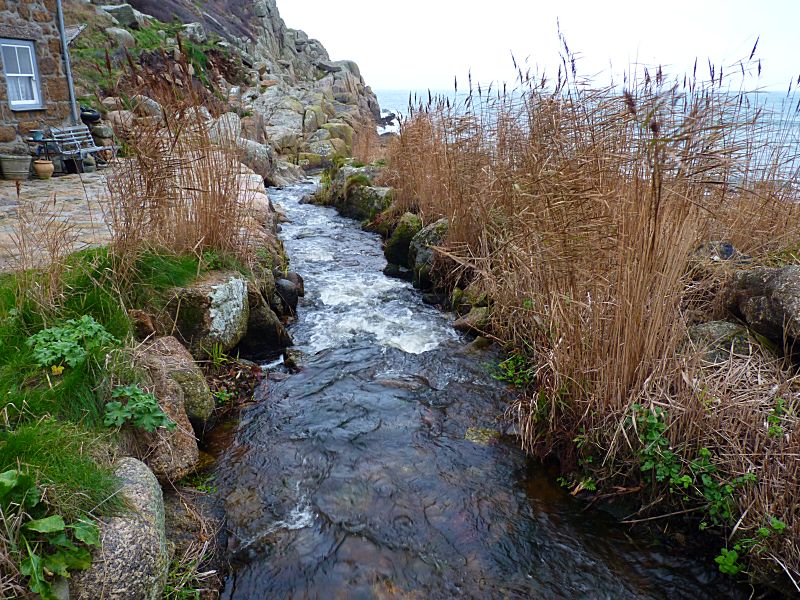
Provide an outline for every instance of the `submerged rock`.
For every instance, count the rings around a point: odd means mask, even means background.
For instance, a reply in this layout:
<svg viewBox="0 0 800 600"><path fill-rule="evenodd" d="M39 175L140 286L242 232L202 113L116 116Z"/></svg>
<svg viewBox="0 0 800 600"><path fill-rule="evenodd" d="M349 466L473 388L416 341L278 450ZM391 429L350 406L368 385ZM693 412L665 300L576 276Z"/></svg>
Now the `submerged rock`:
<svg viewBox="0 0 800 600"><path fill-rule="evenodd" d="M69 582L69 598L73 600L95 600L101 598L109 600L158 600L162 598L169 561L165 533L165 522L162 490L156 478L146 465L134 458L121 458L114 473L122 482L120 494L126 501L130 511L117 516L103 519L100 524L100 548L95 550L91 567L87 570L73 572Z"/></svg>

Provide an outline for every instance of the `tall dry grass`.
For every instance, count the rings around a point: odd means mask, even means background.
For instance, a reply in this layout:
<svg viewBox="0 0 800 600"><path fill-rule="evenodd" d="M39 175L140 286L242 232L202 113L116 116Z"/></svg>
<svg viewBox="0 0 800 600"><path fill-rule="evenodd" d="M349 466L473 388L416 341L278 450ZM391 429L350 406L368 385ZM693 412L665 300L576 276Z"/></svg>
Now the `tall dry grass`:
<svg viewBox="0 0 800 600"><path fill-rule="evenodd" d="M111 250L118 261L117 274L123 276L143 251L165 251L176 254L194 253L200 256L206 249L245 258L249 247L252 193L242 179L241 150L236 143L238 131L229 131L225 124L216 122L208 108L207 94L191 86L178 86L164 81L152 72L139 71L131 64L132 75L128 80L138 82L136 86L127 89L125 95L135 99L138 93L152 99L163 108L163 116L147 116L140 118L123 133L125 156L108 178L109 197L107 217L112 233ZM184 71L184 79L190 81L191 67L184 58L174 65Z"/></svg>
<svg viewBox="0 0 800 600"><path fill-rule="evenodd" d="M798 401L794 377L780 363L758 353L710 367L685 350L687 328L714 291L708 270L695 268L694 250L709 240L727 240L757 258L800 243L800 206L796 202L797 151L791 145L792 127L768 118L747 93L730 91L728 81L712 68L708 83L695 78L668 83L660 69L618 87L596 89L576 78L573 59L568 56L555 82L521 73L515 90L470 89L466 100L433 99L414 108L389 154L389 183L397 188L398 209L418 212L426 223L447 216L450 226L439 265L453 284L470 285L488 293L492 300L492 334L528 361L532 383L512 411L527 449L542 453L558 452L569 469L592 460L591 475L609 488L638 490L644 434L636 429L638 405L654 415L656 406L666 410L666 436L685 471L702 447L711 450L720 483L754 472L758 483L735 488L740 523L730 523L725 535L748 536L773 515L789 525L788 534L765 540L755 568L767 573L775 569L800 582L800 517L796 508L800 439L795 435ZM683 503L685 510L703 512L705 489L693 482L696 494L672 495L663 484L646 487L655 502ZM764 424L780 396L787 402L781 421L785 437L770 436Z"/></svg>

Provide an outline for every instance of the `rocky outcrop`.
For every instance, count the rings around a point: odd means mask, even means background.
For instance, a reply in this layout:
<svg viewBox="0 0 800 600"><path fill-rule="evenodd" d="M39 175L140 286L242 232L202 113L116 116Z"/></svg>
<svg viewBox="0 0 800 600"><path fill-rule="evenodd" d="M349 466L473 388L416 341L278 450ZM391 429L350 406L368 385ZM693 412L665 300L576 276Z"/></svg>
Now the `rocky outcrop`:
<svg viewBox="0 0 800 600"><path fill-rule="evenodd" d="M443 218L423 228L412 238L409 249L409 265L413 272L413 281L415 286L424 289L430 288L433 284L431 273L435 259L433 247L442 244L447 234L449 226L448 220Z"/></svg>
<svg viewBox="0 0 800 600"><path fill-rule="evenodd" d="M174 328L176 335L196 359L205 359L215 347L227 353L239 343L245 334L249 315L249 306L247 300L247 282L241 274L231 272L217 271L210 273L194 284L173 290L173 299L169 302L157 328L163 335L170 334Z"/></svg>
<svg viewBox="0 0 800 600"><path fill-rule="evenodd" d="M108 600L160 600L165 584L169 560L166 543L164 509L162 491L156 478L146 465L134 458L121 458L115 472L122 482L120 494L125 500L129 511L114 517L103 519L100 525L100 548L95 551L91 567L85 571L74 571L69 581L69 599L74 600L94 600L101 598Z"/></svg>
<svg viewBox="0 0 800 600"><path fill-rule="evenodd" d="M198 5L190 0L130 0L133 7L164 22L170 22L177 18L185 24L184 35L199 45L212 39L208 34L219 36L218 46L238 54L245 72L241 74L246 84L215 81L238 112L250 115L246 125L236 138L248 141L239 144L249 157L246 162L257 172L269 178L278 165L277 161L270 161L270 172L266 173L261 165L267 164L265 148L310 170L330 165L336 157L349 155L352 151L354 131L360 124L372 128L380 117L380 109L375 95L365 83L357 64L348 60L332 61L321 43L301 31L287 28L280 15L275 0L216 0ZM285 173L278 176L278 182L285 178Z"/></svg>
<svg viewBox="0 0 800 600"><path fill-rule="evenodd" d="M782 345L785 339L792 343L800 337L800 266L792 265L781 268L771 268L759 267L749 270L736 271L730 278L721 293L722 302L726 308L746 322L752 330Z"/></svg>

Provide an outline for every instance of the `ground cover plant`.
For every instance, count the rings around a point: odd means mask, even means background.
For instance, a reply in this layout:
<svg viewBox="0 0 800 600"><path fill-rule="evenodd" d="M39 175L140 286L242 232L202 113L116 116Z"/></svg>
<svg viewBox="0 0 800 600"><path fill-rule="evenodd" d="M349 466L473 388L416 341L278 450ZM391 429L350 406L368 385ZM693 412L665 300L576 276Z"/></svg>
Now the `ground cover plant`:
<svg viewBox="0 0 800 600"><path fill-rule="evenodd" d="M107 220L111 231L111 244L70 254L74 240L70 230L49 208L23 215L16 236L16 271L0 275L0 522L0 596L22 597L31 592L49 599L53 577L89 567L99 518L125 510L112 469L118 446L117 432L123 428L133 432L175 428L148 387L147 377L134 365L134 330L128 310L135 308L159 316L173 296L169 290L192 282L213 268L232 268L249 273L252 246L248 246L248 197L241 187L239 153L230 145L210 139L202 98L193 88L184 92L163 88L129 90L127 97L144 90L159 98L169 117L140 127L125 139L129 158L108 176ZM190 576L195 560L182 563L182 578Z"/></svg>
<svg viewBox="0 0 800 600"><path fill-rule="evenodd" d="M660 69L632 71L621 84L600 89L578 78L575 58L565 47L563 63L554 81L521 69L516 89L470 87L465 100L434 98L416 105L389 153L386 180L397 189L395 213L416 212L426 224L447 216L451 225L438 257L441 281L489 294L493 335L507 347L511 357L498 368L498 378L522 386L521 398L509 411L529 452L558 455L575 491L596 489L599 495L639 494L643 510L628 520L655 519L664 514L680 515L719 537L719 569L732 574L751 573L768 582L783 577L788 588L800 590L800 532L797 423L798 391L795 369L753 337L746 350L709 364L686 337L689 326L721 316L713 298L727 274L724 265L704 264L696 251L712 240L727 240L756 263L790 262L800 239L795 191L797 152L786 117L794 115L796 98L789 97L784 118L768 115L756 96L733 89L721 69L708 65L708 74L668 79ZM759 65L744 60L734 68L749 86Z"/></svg>

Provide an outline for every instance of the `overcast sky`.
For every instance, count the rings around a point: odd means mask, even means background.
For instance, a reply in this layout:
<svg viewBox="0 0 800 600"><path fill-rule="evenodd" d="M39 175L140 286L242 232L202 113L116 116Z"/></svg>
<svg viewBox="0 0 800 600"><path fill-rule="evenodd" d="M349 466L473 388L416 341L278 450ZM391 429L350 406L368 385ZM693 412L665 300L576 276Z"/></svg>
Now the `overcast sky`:
<svg viewBox="0 0 800 600"><path fill-rule="evenodd" d="M401 0L278 0L278 7L288 26L303 30L323 43L334 60L349 58L358 62L367 83L376 89L452 89L454 76L463 82L470 68L476 81L514 80L511 54L554 75L558 62L557 19L571 49L581 57L577 68L582 75L605 73L601 78L606 83L612 70L618 75L631 64L665 65L671 74L690 71L696 57L708 73L708 59L726 66L748 56L758 35L760 39L757 54L763 65L762 77L747 86L786 90L789 80L800 73L800 0L674 0L670 2L651 2L647 0Z"/></svg>

